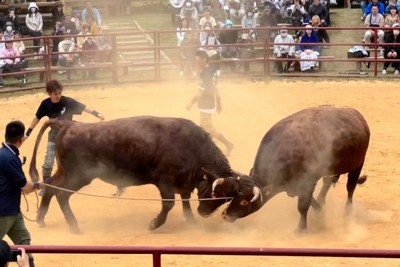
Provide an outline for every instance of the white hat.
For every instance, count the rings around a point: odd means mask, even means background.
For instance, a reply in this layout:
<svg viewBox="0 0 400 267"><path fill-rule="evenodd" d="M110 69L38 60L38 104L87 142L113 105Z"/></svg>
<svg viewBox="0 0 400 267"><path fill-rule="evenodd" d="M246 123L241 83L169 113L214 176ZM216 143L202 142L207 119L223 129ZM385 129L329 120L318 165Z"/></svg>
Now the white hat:
<svg viewBox="0 0 400 267"><path fill-rule="evenodd" d="M32 8L35 8L39 10L39 8L36 3L37 2L30 2L28 8L29 11L31 7Z"/></svg>
<svg viewBox="0 0 400 267"><path fill-rule="evenodd" d="M312 26L310 25L306 25L305 29L306 28L312 28Z"/></svg>

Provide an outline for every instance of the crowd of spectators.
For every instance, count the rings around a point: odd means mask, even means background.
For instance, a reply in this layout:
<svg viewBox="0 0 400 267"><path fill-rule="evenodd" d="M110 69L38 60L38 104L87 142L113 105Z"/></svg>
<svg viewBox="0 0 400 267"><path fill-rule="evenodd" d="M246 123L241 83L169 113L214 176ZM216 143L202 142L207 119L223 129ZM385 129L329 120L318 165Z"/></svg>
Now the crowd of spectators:
<svg viewBox="0 0 400 267"><path fill-rule="evenodd" d="M189 54L193 55L198 47L192 46L196 39L199 48L216 54L215 58L221 57L225 60L231 58L248 59L254 57L255 53L254 48L251 44L259 41L263 42L268 37L271 43L278 43L283 40L280 32L275 30L266 31L257 29L257 27L276 27L280 25L286 26L300 27L294 34L298 36L293 41L303 42L330 43L328 31L319 27L330 27L329 6L329 1L313 0L217 0L202 1L202 13L197 8L198 3L190 0L171 0L171 16L173 24L178 23L177 28L178 45L180 50L179 54L183 62L189 61L186 44L191 44L192 50ZM304 46L293 44L295 50L291 56L288 51L292 49L286 45L275 45L274 52L277 57L296 57L300 58L302 53L316 55L321 54L322 45L317 45L304 49ZM250 70L249 61L244 61L240 64L233 63L228 60L227 64L235 71L242 69L246 72ZM287 72L294 64L282 68L282 64L276 63L278 72ZM183 63L180 72L181 76L191 74L186 69L187 64ZM309 25L312 29L310 34L302 31L305 25ZM312 72L314 67L304 69ZM190 42L185 42L185 38L190 38Z"/></svg>
<svg viewBox="0 0 400 267"><path fill-rule="evenodd" d="M52 66L58 66L66 68L66 70L58 70L59 75L66 73L67 77L67 81L71 81L72 74L81 75L76 71L72 71L73 65L79 65L84 66L106 61L110 59L111 40L110 36L104 35L94 36L100 34L105 34L109 33L109 29L106 25L102 25L102 19L99 10L92 5L92 1L86 1L86 7L82 10L73 10L69 13L65 15L63 5L59 0L55 5L52 11L53 25L53 31L50 33L52 37L51 51L55 53L65 52L65 54L52 54ZM1 55L4 59L0 60L0 73L11 73L16 72L15 77L18 79L21 86L25 85L28 81L27 76L18 74L20 71L28 67L28 61L24 56L26 47L23 41L20 40L22 35L26 36L39 37L45 34L43 30L43 19L38 6L35 2L30 2L25 19L25 25L19 25L18 20L15 14L15 5L11 3L8 7L8 11L4 14L0 13L0 22L1 36L0 51ZM40 38L37 38L32 41L32 47L35 55L33 59L43 59L44 48ZM87 71L82 71L82 79L96 79L96 73L94 68ZM0 77L0 88L4 87L4 77ZM68 37L67 35L80 35L75 38ZM88 54L79 52L89 51Z"/></svg>

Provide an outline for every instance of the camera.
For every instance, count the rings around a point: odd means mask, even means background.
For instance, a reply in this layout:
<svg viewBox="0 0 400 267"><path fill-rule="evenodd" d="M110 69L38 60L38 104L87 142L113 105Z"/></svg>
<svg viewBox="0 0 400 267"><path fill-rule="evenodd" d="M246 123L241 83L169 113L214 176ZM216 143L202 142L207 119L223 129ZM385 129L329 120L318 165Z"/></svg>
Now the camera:
<svg viewBox="0 0 400 267"><path fill-rule="evenodd" d="M22 255L22 251L18 249L14 250L13 251L12 249L11 254L9 261L12 262L16 262L17 260L17 256L20 255L20 256Z"/></svg>

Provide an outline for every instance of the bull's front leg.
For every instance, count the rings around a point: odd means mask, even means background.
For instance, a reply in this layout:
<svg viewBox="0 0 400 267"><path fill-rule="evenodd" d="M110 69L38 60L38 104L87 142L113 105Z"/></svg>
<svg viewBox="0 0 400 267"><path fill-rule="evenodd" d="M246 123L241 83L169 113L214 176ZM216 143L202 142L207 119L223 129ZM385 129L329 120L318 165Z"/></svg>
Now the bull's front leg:
<svg viewBox="0 0 400 267"><path fill-rule="evenodd" d="M44 221L46 215L48 211L51 200L54 195L54 190L50 188L47 188L47 189L42 197L40 204L40 206L38 210L36 222L37 222L38 226L42 228L46 226L45 222Z"/></svg>
<svg viewBox="0 0 400 267"><path fill-rule="evenodd" d="M151 230L155 230L156 229L165 223L169 212L173 207L175 204L174 200L175 196L174 191L171 191L171 189L163 189L159 188L160 190L161 195L162 199L164 199L162 202L162 208L160 213L151 221L149 229Z"/></svg>
<svg viewBox="0 0 400 267"><path fill-rule="evenodd" d="M68 224L71 232L75 234L79 234L81 233L76 218L73 213L69 203L70 196L73 194L66 192L57 192L56 197L61 209Z"/></svg>
<svg viewBox="0 0 400 267"><path fill-rule="evenodd" d="M307 230L307 214L313 200L313 193L315 188L315 184L316 183L312 184L306 181L304 181L304 184L299 185L298 194L298 210L300 214L300 219L297 230L299 232L306 232Z"/></svg>
<svg viewBox="0 0 400 267"><path fill-rule="evenodd" d="M191 193L189 192L184 192L186 193L181 193L182 204L184 215L187 221L188 222L192 223L195 222L194 215L192 211L190 203L190 199Z"/></svg>

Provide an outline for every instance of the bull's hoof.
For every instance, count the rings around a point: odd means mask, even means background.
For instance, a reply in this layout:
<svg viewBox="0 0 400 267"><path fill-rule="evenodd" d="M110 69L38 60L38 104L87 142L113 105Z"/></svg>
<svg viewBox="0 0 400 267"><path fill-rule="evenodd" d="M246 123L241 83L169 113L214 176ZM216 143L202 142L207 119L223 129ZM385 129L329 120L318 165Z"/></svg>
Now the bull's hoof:
<svg viewBox="0 0 400 267"><path fill-rule="evenodd" d="M298 227L295 231L296 234L303 235L307 233L307 228Z"/></svg>
<svg viewBox="0 0 400 267"><path fill-rule="evenodd" d="M186 221L191 224L195 224L196 223L196 219L193 217L188 217L187 216Z"/></svg>
<svg viewBox="0 0 400 267"><path fill-rule="evenodd" d="M358 186L359 185L363 185L367 180L367 175L362 175L364 176L359 177L357 181Z"/></svg>
<svg viewBox="0 0 400 267"><path fill-rule="evenodd" d="M69 229L72 234L76 234L77 235L82 234L82 233L77 225L73 225L72 227L72 224L69 228Z"/></svg>
<svg viewBox="0 0 400 267"><path fill-rule="evenodd" d="M45 228L46 227L46 223L42 220L37 220L37 224L39 228Z"/></svg>
<svg viewBox="0 0 400 267"><path fill-rule="evenodd" d="M151 230L151 231L156 229L160 227L160 226L163 224L158 221L160 220L154 219L153 219L150 224L149 226L149 230Z"/></svg>

